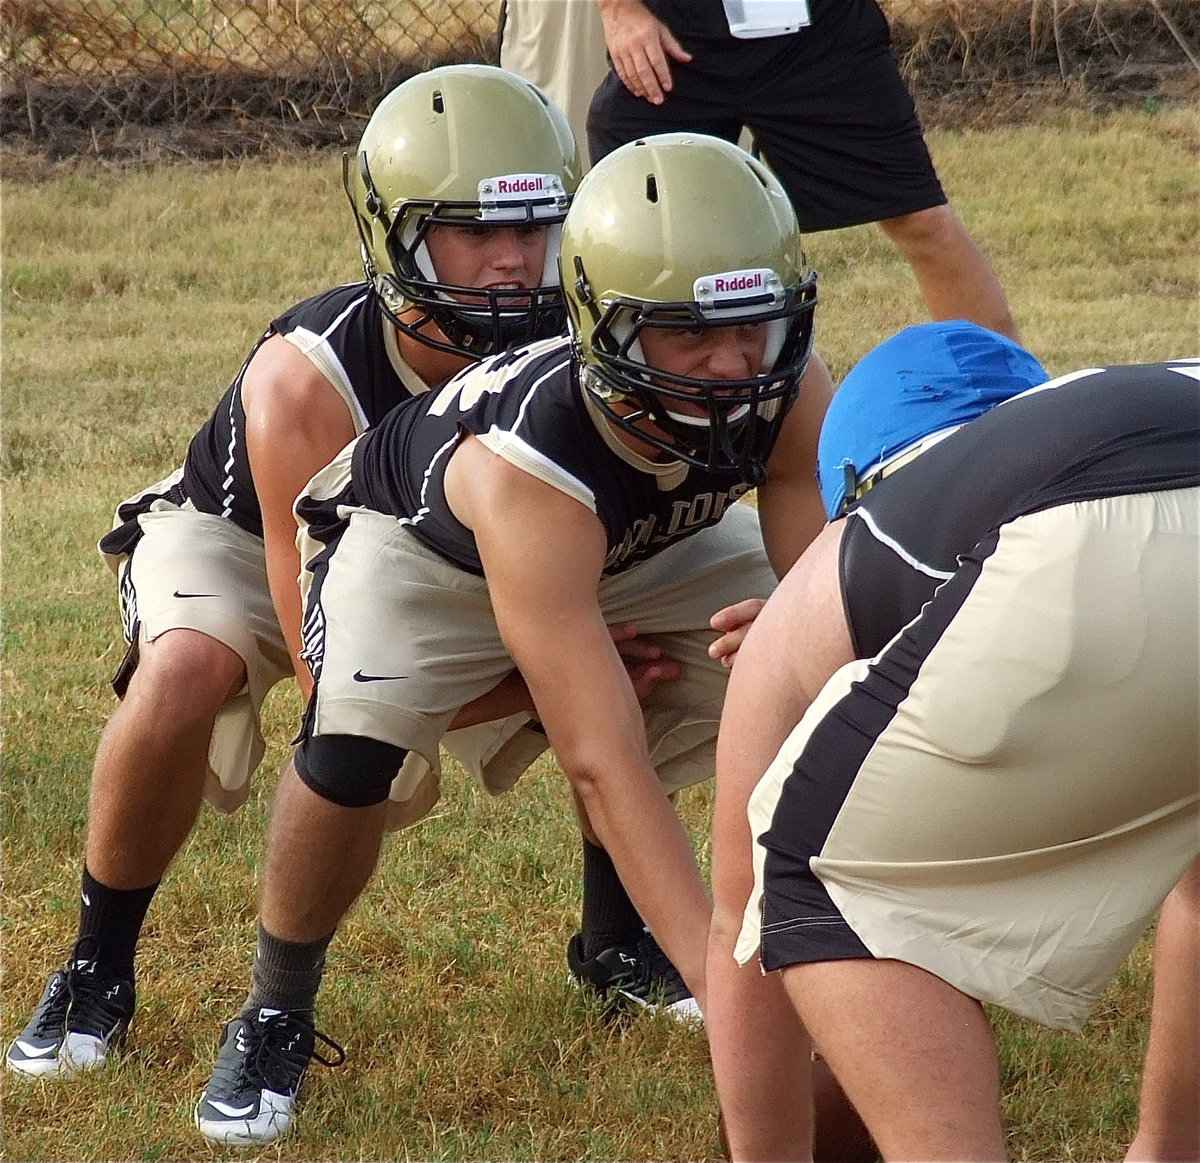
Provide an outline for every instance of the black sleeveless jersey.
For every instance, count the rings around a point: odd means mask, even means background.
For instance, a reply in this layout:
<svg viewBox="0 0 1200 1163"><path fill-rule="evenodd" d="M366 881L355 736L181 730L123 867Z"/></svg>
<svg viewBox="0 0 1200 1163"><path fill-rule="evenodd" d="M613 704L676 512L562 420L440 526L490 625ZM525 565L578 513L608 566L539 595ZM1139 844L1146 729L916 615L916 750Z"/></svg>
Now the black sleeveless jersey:
<svg viewBox="0 0 1200 1163"><path fill-rule="evenodd" d="M386 339L385 318L370 284L358 283L335 288L303 301L273 320L250 354L213 413L191 442L183 468L182 491L198 510L225 517L255 535L262 536L262 517L246 451L245 422L241 391L246 368L262 343L274 333L290 337L336 387L352 413L356 435L379 422L392 407L427 387L409 370L407 384L397 369L399 353Z"/></svg>
<svg viewBox="0 0 1200 1163"><path fill-rule="evenodd" d="M1200 359L1165 363L1088 369L1059 378L1012 399L961 428L873 487L847 516L841 567L846 611L858 657L872 657L915 617L962 560L1014 518L1053 507L1098 498L1188 487L1200 485Z"/></svg>
<svg viewBox="0 0 1200 1163"><path fill-rule="evenodd" d="M587 506L601 521L607 537L606 575L621 572L682 538L718 522L728 507L751 488L736 472L712 473L682 464L656 465L627 452L585 402L568 340L559 337L503 354L461 373L439 390L405 403L356 443L352 465L352 497L336 498L406 519L416 536L436 552L476 575L483 572L473 534L452 517L444 496L444 470L449 457L464 433L475 434L488 449Z"/></svg>

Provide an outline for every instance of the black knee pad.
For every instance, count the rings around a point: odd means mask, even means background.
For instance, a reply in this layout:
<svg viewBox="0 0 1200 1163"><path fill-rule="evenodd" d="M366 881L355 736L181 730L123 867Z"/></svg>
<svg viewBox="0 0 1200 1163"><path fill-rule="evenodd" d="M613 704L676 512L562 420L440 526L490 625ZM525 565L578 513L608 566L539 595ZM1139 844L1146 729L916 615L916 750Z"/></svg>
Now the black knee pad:
<svg viewBox="0 0 1200 1163"><path fill-rule="evenodd" d="M392 781L398 773L407 753L406 749L370 738L348 735L306 736L299 745L294 757L295 767L302 782L319 796L338 805L348 807L364 807L384 802L388 797Z"/></svg>

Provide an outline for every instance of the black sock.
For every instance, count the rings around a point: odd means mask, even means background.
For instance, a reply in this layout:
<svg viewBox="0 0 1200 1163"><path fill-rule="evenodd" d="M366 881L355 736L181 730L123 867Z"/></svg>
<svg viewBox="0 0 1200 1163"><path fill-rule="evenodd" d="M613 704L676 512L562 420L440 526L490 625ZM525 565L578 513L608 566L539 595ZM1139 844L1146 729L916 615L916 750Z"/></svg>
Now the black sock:
<svg viewBox="0 0 1200 1163"><path fill-rule="evenodd" d="M583 838L583 895L581 933L581 953L586 960L613 946L635 944L643 932L644 924L628 895L606 850Z"/></svg>
<svg viewBox="0 0 1200 1163"><path fill-rule="evenodd" d="M256 1012L263 1007L283 1011L312 1011L323 975L326 951L334 934L308 943L290 942L270 935L259 923L258 942L252 973L252 986L241 1013Z"/></svg>
<svg viewBox="0 0 1200 1163"><path fill-rule="evenodd" d="M147 910L160 882L138 889L126 890L110 888L95 880L85 865L82 877L80 917L75 959L96 961L106 975L133 980L136 949Z"/></svg>

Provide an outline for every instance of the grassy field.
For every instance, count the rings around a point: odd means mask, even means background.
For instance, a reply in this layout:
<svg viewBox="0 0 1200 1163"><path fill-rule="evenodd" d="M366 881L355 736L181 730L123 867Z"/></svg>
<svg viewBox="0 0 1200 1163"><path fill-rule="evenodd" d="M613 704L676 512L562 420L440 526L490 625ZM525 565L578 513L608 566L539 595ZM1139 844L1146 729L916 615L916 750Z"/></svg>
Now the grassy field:
<svg viewBox="0 0 1200 1163"><path fill-rule="evenodd" d="M18 1031L73 937L91 755L113 702L106 684L121 654L113 583L93 551L117 501L172 469L269 317L298 298L360 273L334 155L287 162L80 175L38 185L6 184L3 203L3 919L3 1039ZM564 779L546 762L503 800L487 800L451 771L439 811L417 828L388 842L378 875L334 945L318 1023L350 1051L341 1070L312 1069L297 1134L259 1157L279 1160L714 1159L714 1095L702 1036L650 1018L613 1025L565 983L565 945L578 920L578 846ZM1198 351L1196 115L1186 108L1092 118L1068 115L1040 126L931 136L932 150L953 201L995 263L1029 344L1054 375L1090 364L1162 359ZM254 935L255 873L272 790L299 707L293 691L280 688L269 703L270 748L247 809L233 818L207 811L152 906L139 960L140 1009L130 1048L105 1074L66 1084L4 1078L4 1157L16 1160L202 1160L222 1157L193 1131L190 1110L209 1073L219 1027L243 999ZM1011 1155L1021 1160L1119 1159L1131 1134L1148 999L1148 952L1144 943L1115 980L1083 1036L1058 1035L998 1016ZM822 275L817 342L837 376L874 343L923 315L908 269L873 227L810 238L810 258ZM681 804L703 860L711 790L691 790Z"/></svg>

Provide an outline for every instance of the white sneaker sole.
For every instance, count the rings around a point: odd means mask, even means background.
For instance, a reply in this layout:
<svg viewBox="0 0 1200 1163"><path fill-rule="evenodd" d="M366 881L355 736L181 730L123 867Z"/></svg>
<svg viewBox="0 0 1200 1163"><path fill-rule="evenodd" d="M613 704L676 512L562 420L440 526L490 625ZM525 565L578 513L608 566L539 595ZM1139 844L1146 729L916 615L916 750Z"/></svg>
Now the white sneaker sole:
<svg viewBox="0 0 1200 1163"><path fill-rule="evenodd" d="M83 1072L104 1068L111 1042L88 1035L68 1033L58 1053L41 1058L14 1059L6 1054L5 1065L10 1071L37 1078L52 1077L72 1078Z"/></svg>
<svg viewBox="0 0 1200 1163"><path fill-rule="evenodd" d="M662 1012L673 1020L685 1025L703 1028L704 1024L703 1012L693 996L665 1007L651 1004L633 994L627 993L618 987L613 991L626 1001L631 1003L642 1009L652 1012ZM566 975L568 985L579 991L586 989L599 993L598 988L568 970Z"/></svg>
<svg viewBox="0 0 1200 1163"><path fill-rule="evenodd" d="M253 1119L203 1119L200 1113L203 1095L194 1109L194 1121L202 1136L213 1144L228 1146L265 1146L283 1137L290 1131L296 1099L269 1091L263 1091L258 1115Z"/></svg>

